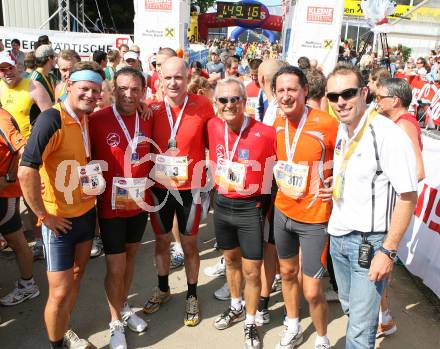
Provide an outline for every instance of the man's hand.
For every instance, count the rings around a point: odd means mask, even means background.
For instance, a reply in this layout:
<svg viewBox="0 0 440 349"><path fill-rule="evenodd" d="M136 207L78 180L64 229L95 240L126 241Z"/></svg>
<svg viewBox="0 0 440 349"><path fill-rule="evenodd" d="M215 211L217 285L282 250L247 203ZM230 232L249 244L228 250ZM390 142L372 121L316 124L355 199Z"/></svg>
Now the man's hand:
<svg viewBox="0 0 440 349"><path fill-rule="evenodd" d="M153 112L152 110L145 102L141 101L139 106L137 110L143 120L146 121L153 117Z"/></svg>
<svg viewBox="0 0 440 349"><path fill-rule="evenodd" d="M320 188L319 191L320 194L317 196L322 199L321 200L325 202L333 200L332 199L333 188L332 183L333 179L332 175L324 180L324 188Z"/></svg>
<svg viewBox="0 0 440 349"><path fill-rule="evenodd" d="M48 214L45 218L43 224L55 233L56 237L62 234L67 234L71 228L72 222L67 219L62 217L58 217L53 215Z"/></svg>
<svg viewBox="0 0 440 349"><path fill-rule="evenodd" d="M387 255L380 251L378 251L372 260L368 275L370 281L377 282L375 281L380 281L389 276L393 268L394 263Z"/></svg>

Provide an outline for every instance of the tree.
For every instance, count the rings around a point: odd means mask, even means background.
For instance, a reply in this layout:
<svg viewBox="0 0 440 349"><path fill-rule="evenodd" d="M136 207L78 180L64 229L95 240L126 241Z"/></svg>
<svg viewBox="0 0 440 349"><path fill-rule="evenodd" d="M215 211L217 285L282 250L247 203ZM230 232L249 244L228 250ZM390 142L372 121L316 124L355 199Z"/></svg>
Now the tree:
<svg viewBox="0 0 440 349"><path fill-rule="evenodd" d="M216 1L217 0L191 0L191 4L199 6L200 10L200 13L205 13L208 9L209 8L213 6Z"/></svg>

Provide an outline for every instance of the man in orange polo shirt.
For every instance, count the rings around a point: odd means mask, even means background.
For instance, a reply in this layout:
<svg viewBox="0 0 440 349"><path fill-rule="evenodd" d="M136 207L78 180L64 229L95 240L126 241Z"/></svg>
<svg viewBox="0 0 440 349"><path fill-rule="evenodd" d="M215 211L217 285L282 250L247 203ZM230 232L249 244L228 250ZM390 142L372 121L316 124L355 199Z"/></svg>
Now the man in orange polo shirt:
<svg viewBox="0 0 440 349"><path fill-rule="evenodd" d="M12 116L5 109L0 109L0 232L4 237L11 248L15 252L20 273L20 278L17 282L14 290L0 299L0 303L5 306L11 306L36 297L40 294L39 289L34 280L32 268L33 260L32 253L24 235L20 214L20 198L22 194L19 183L16 179L18 163L23 148L26 142L24 137L20 134L18 126Z"/></svg>
<svg viewBox="0 0 440 349"><path fill-rule="evenodd" d="M105 77L101 68L95 62L80 62L75 65L67 82L67 98L62 102L45 111L38 117L24 151L19 170L19 177L25 198L41 225L46 258L49 294L44 316L51 349L61 348L82 349L90 348L90 344L85 340L78 337L69 327L71 314L79 291L80 281L90 256L96 221L95 196L101 193L105 187L105 183L100 166L96 164L89 164L90 152L88 129L88 115L93 111L100 96L102 83ZM40 189L42 181L45 188L43 196Z"/></svg>
<svg viewBox="0 0 440 349"><path fill-rule="evenodd" d="M306 106L308 87L307 78L300 68L285 65L273 76L272 89L283 115L276 118L274 126L277 131L277 163L274 172L278 187L275 203L274 232L282 279L282 289L287 315L285 328L277 349L290 349L302 343L302 331L299 325L299 290L298 273L300 272L299 253L300 246L302 253L302 274L304 295L309 304L311 316L317 332L315 348L324 349L331 348L327 335L327 305L321 283L324 270L328 236L326 230L332 204L319 198L319 189L329 185L330 168L338 126L338 121L326 113Z"/></svg>

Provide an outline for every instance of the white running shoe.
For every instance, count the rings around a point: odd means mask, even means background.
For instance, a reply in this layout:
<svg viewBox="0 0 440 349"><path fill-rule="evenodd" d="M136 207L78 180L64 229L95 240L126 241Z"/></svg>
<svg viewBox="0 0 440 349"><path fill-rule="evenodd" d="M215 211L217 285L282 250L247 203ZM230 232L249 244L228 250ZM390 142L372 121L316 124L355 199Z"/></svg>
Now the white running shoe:
<svg viewBox="0 0 440 349"><path fill-rule="evenodd" d="M69 329L64 335L63 341L63 345L65 349L92 349L91 345L87 340L79 338L79 336L71 329Z"/></svg>
<svg viewBox="0 0 440 349"><path fill-rule="evenodd" d="M110 341L109 348L112 349L127 349L127 345L124 330L124 326L122 322L118 320L115 320L109 324L111 337L110 336Z"/></svg>
<svg viewBox="0 0 440 349"><path fill-rule="evenodd" d="M40 292L38 287L36 283L34 283L28 287L23 286L20 281L16 281L14 290L2 298L0 299L0 303L4 306L13 306L19 304L28 299L32 299L39 296Z"/></svg>
<svg viewBox="0 0 440 349"><path fill-rule="evenodd" d="M100 256L103 252L103 246L101 238L99 236L95 236L93 240L92 245L90 256L90 257L94 258Z"/></svg>
<svg viewBox="0 0 440 349"><path fill-rule="evenodd" d="M215 265L204 268L204 274L210 277L215 277L224 276L226 272L226 267L224 259L224 257L221 257L219 262L216 264Z"/></svg>
<svg viewBox="0 0 440 349"><path fill-rule="evenodd" d="M121 312L121 316L123 320L127 325L130 330L134 332L139 333L143 332L147 329L148 325L145 321L136 314L127 303L125 303L122 308Z"/></svg>
<svg viewBox="0 0 440 349"><path fill-rule="evenodd" d="M298 331L296 332L289 332L287 326L283 329L283 330L280 341L276 347L276 349L292 349L298 346L302 343L303 339L303 334L300 326L298 327Z"/></svg>
<svg viewBox="0 0 440 349"><path fill-rule="evenodd" d="M214 297L220 300L229 300L230 298L230 291L227 282L223 285L223 286L214 292Z"/></svg>

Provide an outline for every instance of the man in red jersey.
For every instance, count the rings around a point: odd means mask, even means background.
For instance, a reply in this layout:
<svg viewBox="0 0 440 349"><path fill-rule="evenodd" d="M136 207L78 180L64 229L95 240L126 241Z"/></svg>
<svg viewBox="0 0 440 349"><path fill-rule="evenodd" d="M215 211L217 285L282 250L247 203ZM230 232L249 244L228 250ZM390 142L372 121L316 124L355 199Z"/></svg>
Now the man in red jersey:
<svg viewBox="0 0 440 349"><path fill-rule="evenodd" d="M103 161L103 167L107 166L104 176L107 184L104 193L98 197L98 213L101 236L106 257L107 269L105 280L105 287L111 315L110 330L111 334L110 347L122 349L127 348L124 332L124 322L133 332L143 332L147 327L147 323L133 312L127 302L128 293L132 281L134 269L134 260L147 224L148 214L145 210L149 201L147 175L150 168L149 161L144 161L150 150L150 142L146 140L151 136L152 120L143 120L137 111L146 89L146 82L141 72L131 67L125 67L115 73L114 82L115 104L93 114L90 120L90 137L92 141L92 155L95 160Z"/></svg>
<svg viewBox="0 0 440 349"><path fill-rule="evenodd" d="M217 107L221 118L211 119L208 123L208 137L210 158L215 164L212 168L215 178L215 205L214 222L217 244L223 250L227 267L226 272L228 284L231 294L231 305L225 312L215 319L214 326L221 331L245 317L245 348L261 348L256 326L255 319L261 288L260 272L263 256L263 227L265 211L270 203L270 193L272 173L276 150L275 139L275 130L245 115L246 97L245 87L242 82L235 78L228 78L218 82L215 95ZM244 291L246 306L246 312L241 297L241 288L243 276L246 282Z"/></svg>
<svg viewBox="0 0 440 349"><path fill-rule="evenodd" d="M204 163L205 157L205 130L207 121L215 115L210 101L206 97L187 93L187 87L189 75L188 66L182 58L171 57L162 64L162 80L165 99L160 102L154 102L150 105L154 115L152 137L158 146L153 172L157 183L152 189L152 198L154 205L162 205L157 212L151 214L151 222L156 235L155 257L158 274L158 288L154 289L154 293L145 303L144 312L152 313L158 310L160 305L168 300L170 296L168 277L170 266L170 252L171 232L174 214L176 214L184 253L185 265L188 287L184 324L188 326L196 326L199 322L199 307L197 297L197 284L200 261L197 245L197 233L201 215L200 190L205 184L206 176Z"/></svg>

